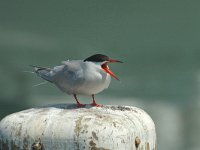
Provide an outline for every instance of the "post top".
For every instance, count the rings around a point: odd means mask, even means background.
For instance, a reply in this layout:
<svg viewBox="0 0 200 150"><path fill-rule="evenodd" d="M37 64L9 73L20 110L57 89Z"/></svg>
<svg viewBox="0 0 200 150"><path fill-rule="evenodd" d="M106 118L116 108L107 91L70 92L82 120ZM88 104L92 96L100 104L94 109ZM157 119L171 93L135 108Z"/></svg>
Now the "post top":
<svg viewBox="0 0 200 150"><path fill-rule="evenodd" d="M76 104L54 104L56 105L51 105L33 108L14 113L5 117L0 123L0 150L2 147L1 143L10 147L14 144L16 146L20 148L26 147L28 150L33 143L37 143L38 139L45 148L46 149L63 149L63 147L67 147L67 149L85 149L100 148L121 150L126 149L133 149L138 147L147 146L153 149L156 147L156 135L154 122L148 114L140 108L128 106L109 105L105 105L102 107L93 107L89 105L82 108L77 108Z"/></svg>

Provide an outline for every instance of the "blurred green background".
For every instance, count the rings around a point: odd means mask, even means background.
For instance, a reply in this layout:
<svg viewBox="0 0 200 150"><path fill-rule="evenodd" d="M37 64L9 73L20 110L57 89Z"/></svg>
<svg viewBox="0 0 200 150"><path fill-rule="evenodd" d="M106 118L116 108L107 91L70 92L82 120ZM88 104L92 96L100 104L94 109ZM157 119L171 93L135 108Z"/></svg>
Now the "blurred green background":
<svg viewBox="0 0 200 150"><path fill-rule="evenodd" d="M83 59L93 54L98 53L106 54L112 58L121 60L125 62L124 64L114 64L110 66L122 81L113 80L109 88L96 96L99 103L108 104L130 105L142 108L150 114L156 124L158 141L158 149L165 150L200 150L200 101L199 103L200 93L200 1L196 0L161 0L157 1L141 0L69 0L61 1L50 0L46 1L8 0L2 0L0 3L0 109L0 119L11 113L32 107L48 104L63 103L75 103L74 99L70 96L61 92L54 86L49 83L41 86L33 87L32 86L44 81L33 75L22 71L32 70L27 66L31 64L51 67L55 65L59 65L62 60L73 59ZM92 98L80 96L81 102L89 103Z"/></svg>

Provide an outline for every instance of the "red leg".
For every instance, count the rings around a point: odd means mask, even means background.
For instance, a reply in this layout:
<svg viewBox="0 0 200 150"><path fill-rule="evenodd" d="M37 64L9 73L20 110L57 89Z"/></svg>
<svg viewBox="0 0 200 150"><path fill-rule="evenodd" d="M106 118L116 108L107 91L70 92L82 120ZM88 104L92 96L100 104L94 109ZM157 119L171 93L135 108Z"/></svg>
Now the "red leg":
<svg viewBox="0 0 200 150"><path fill-rule="evenodd" d="M94 98L94 94L92 95L93 101L91 104L93 106L100 107L104 106L101 104L97 104Z"/></svg>
<svg viewBox="0 0 200 150"><path fill-rule="evenodd" d="M81 104L77 98L76 94L73 94L74 97L77 103L77 107L85 107L85 104Z"/></svg>

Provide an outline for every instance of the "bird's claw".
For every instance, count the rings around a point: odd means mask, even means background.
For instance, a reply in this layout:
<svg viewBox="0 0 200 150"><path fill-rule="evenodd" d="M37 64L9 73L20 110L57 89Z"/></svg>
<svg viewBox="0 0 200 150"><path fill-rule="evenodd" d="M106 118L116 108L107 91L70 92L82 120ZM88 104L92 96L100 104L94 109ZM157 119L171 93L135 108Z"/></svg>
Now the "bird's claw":
<svg viewBox="0 0 200 150"><path fill-rule="evenodd" d="M79 108L87 106L85 104L77 103L77 107Z"/></svg>
<svg viewBox="0 0 200 150"><path fill-rule="evenodd" d="M91 102L91 106L100 107L104 106L102 104L92 103Z"/></svg>

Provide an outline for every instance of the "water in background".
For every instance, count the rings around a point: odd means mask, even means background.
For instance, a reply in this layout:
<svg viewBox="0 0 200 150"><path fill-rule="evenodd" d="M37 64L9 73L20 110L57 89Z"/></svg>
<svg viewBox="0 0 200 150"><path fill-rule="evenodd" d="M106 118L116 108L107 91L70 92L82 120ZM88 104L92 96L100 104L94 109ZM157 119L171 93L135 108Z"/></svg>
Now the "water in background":
<svg viewBox="0 0 200 150"><path fill-rule="evenodd" d="M51 84L42 85L37 87L32 86L43 81L34 75L23 72L31 69L27 66L31 64L50 67L57 65L63 60L72 59L83 59L95 53L102 53L125 62L124 64L113 64L110 66L119 77L121 81L112 80L112 82L109 89L97 95L98 103L109 104L130 105L142 108L150 114L157 126L158 144L159 149L166 150L172 149L181 150L198 150L200 147L199 141L200 137L200 121L199 117L200 111L199 93L200 89L200 28L200 10L199 8L200 2L196 1L183 1L179 0L169 1L118 1L114 0L106 1L91 0L81 1L61 1L57 2L50 0L48 2L22 1L5 1L0 2L0 98L0 119L11 113L35 106L53 103L70 103L74 102L73 98L61 92ZM80 97L83 102L89 103L91 98L85 97Z"/></svg>

